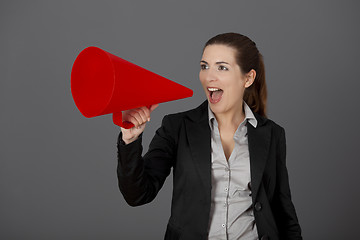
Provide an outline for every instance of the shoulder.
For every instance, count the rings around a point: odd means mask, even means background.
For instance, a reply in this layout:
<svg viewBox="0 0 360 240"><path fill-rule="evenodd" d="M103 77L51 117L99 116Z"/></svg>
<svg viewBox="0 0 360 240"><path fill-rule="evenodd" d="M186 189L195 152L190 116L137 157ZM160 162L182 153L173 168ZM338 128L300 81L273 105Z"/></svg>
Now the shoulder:
<svg viewBox="0 0 360 240"><path fill-rule="evenodd" d="M163 122L164 123L165 122L166 123L170 121L173 124L179 124L185 120L185 119L196 122L201 121L205 119L208 119L208 108L207 101L204 101L202 104L195 108L186 111L169 114L164 117Z"/></svg>
<svg viewBox="0 0 360 240"><path fill-rule="evenodd" d="M208 113L207 100L199 106L195 108L186 111L169 114L164 116L161 126L156 132L161 135L165 135L170 137L176 142L181 132L186 131L186 122L193 122L203 124L207 122L208 117Z"/></svg>
<svg viewBox="0 0 360 240"><path fill-rule="evenodd" d="M276 138L281 136L285 134L285 129L280 125L271 119L265 117L258 114L254 112L254 115L258 122L258 126L257 127L258 129L265 128L266 128L271 131Z"/></svg>
<svg viewBox="0 0 360 240"><path fill-rule="evenodd" d="M208 119L207 108L207 103L204 103L197 107L186 111L169 114L164 116L160 128L156 130L156 135L167 139L175 144L177 144L179 137L180 133L186 131L185 122L190 120L191 121L198 121L198 119Z"/></svg>

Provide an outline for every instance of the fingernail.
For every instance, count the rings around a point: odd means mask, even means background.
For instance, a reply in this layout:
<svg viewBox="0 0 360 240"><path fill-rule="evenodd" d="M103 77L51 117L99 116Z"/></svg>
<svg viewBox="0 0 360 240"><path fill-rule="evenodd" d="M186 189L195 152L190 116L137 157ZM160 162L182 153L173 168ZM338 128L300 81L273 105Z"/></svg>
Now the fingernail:
<svg viewBox="0 0 360 240"><path fill-rule="evenodd" d="M148 120L147 121L149 122L150 121L150 117L146 119Z"/></svg>

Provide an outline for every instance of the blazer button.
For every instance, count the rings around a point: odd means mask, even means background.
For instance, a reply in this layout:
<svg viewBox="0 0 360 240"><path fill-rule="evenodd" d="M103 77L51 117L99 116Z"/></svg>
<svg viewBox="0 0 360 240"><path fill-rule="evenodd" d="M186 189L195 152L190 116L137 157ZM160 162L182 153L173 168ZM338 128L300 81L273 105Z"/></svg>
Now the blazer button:
<svg viewBox="0 0 360 240"><path fill-rule="evenodd" d="M269 237L265 235L261 237L261 240L269 240Z"/></svg>
<svg viewBox="0 0 360 240"><path fill-rule="evenodd" d="M251 182L249 182L248 185L249 190L252 190Z"/></svg>
<svg viewBox="0 0 360 240"><path fill-rule="evenodd" d="M252 189L251 182L248 183L248 188L250 191L249 197L250 196L251 198L252 194Z"/></svg>
<svg viewBox="0 0 360 240"><path fill-rule="evenodd" d="M262 208L262 207L261 203L257 202L255 205L255 209L256 211L260 211Z"/></svg>

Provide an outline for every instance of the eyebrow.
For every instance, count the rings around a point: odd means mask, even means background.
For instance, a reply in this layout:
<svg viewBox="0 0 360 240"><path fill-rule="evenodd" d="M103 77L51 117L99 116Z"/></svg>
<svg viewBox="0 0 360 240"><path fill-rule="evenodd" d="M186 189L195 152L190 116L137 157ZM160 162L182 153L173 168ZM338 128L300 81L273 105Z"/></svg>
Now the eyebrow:
<svg viewBox="0 0 360 240"><path fill-rule="evenodd" d="M222 61L218 62L215 63L217 64L226 64L231 65L229 63ZM206 61L202 60L199 62L203 63L208 64Z"/></svg>

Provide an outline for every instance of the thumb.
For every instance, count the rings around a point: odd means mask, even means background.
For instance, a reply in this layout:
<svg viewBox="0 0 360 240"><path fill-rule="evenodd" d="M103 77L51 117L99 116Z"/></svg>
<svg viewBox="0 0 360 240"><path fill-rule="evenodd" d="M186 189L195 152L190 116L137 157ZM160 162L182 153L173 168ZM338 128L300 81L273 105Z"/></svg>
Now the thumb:
<svg viewBox="0 0 360 240"><path fill-rule="evenodd" d="M159 105L160 104L155 104L151 105L149 109L150 111L150 113L156 109Z"/></svg>

